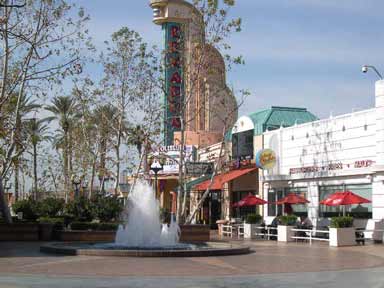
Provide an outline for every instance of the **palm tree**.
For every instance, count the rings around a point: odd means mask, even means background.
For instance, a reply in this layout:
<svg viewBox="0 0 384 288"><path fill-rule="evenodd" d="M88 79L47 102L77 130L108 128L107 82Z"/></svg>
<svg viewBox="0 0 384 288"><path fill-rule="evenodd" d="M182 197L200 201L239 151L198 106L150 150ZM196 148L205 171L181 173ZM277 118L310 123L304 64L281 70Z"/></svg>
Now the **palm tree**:
<svg viewBox="0 0 384 288"><path fill-rule="evenodd" d="M95 109L94 114L94 123L96 124L96 128L98 132L100 161L99 166L98 176L101 183L100 187L101 189L100 193L104 193L104 179L106 175L106 160L109 146L112 141L110 140L113 138L114 128L116 126L117 118L117 109L113 106L109 104L99 106ZM92 174L92 178L94 178L94 171Z"/></svg>
<svg viewBox="0 0 384 288"><path fill-rule="evenodd" d="M69 189L69 177L70 173L69 168L71 167L70 148L71 144L70 142L71 136L70 134L75 120L79 119L79 112L78 105L74 98L70 96L61 96L53 98L51 105L47 106L46 109L54 114L54 118L59 122L59 125L63 133L63 157L65 196L67 202L67 198Z"/></svg>
<svg viewBox="0 0 384 288"><path fill-rule="evenodd" d="M25 118L28 114L41 107L41 106L29 97L23 94L19 100L16 94L11 96L10 100L7 106L8 114L12 115L16 109L17 105L19 105L19 113L16 115L17 119L16 118L15 133L16 145L15 147L17 156L13 158L14 173L15 198L17 202L19 195L19 178L20 166L22 155L25 149L25 134L22 128L25 122ZM20 103L17 103L18 99Z"/></svg>
<svg viewBox="0 0 384 288"><path fill-rule="evenodd" d="M39 200L38 186L37 167L37 155L38 157L37 148L39 143L51 139L47 134L49 128L47 124L49 121L53 120L53 117L46 117L48 118L39 119L33 118L28 121L25 126L25 129L27 133L29 141L32 146L33 150L32 155L33 153L33 177L34 181L33 190L33 197L35 200Z"/></svg>

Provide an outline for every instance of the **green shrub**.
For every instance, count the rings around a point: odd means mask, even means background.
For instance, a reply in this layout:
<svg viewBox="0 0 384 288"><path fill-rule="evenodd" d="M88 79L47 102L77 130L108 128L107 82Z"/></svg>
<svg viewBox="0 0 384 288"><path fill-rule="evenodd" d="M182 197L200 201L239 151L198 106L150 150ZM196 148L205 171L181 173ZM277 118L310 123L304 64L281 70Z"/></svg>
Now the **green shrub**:
<svg viewBox="0 0 384 288"><path fill-rule="evenodd" d="M79 230L84 231L88 230L101 231L116 231L118 227L119 224L117 223L106 223L86 222L74 222L69 226L71 226L71 230Z"/></svg>
<svg viewBox="0 0 384 288"><path fill-rule="evenodd" d="M67 203L64 210L65 216L65 217L70 218L76 221L81 221L88 222L93 220L95 215L94 214L94 209L93 204L91 201L84 197L80 197L80 198L74 200Z"/></svg>
<svg viewBox="0 0 384 288"><path fill-rule="evenodd" d="M116 231L118 228L119 224L117 223L98 223L98 227L97 230L104 231Z"/></svg>
<svg viewBox="0 0 384 288"><path fill-rule="evenodd" d="M332 217L331 219L331 223L330 227L333 228L348 228L353 226L353 217L347 216L342 216L338 217Z"/></svg>
<svg viewBox="0 0 384 288"><path fill-rule="evenodd" d="M110 197L103 197L99 196L92 199L92 206L94 216L102 222L108 222L116 220L119 216L123 210L124 208L123 202L119 200L116 196Z"/></svg>
<svg viewBox="0 0 384 288"><path fill-rule="evenodd" d="M245 222L249 224L258 224L262 222L262 216L258 214L248 214L246 217L246 218Z"/></svg>
<svg viewBox="0 0 384 288"><path fill-rule="evenodd" d="M17 213L22 212L23 214L23 219L28 220L35 220L37 219L39 215L38 210L39 210L39 206L37 202L31 199L23 199L25 200L20 200L15 202L12 206L13 211L17 214Z"/></svg>
<svg viewBox="0 0 384 288"><path fill-rule="evenodd" d="M292 226L296 224L297 222L297 216L293 215L281 215L283 216L279 216L279 223L282 225L288 226Z"/></svg>
<svg viewBox="0 0 384 288"><path fill-rule="evenodd" d="M40 217L54 217L58 216L63 213L64 205L64 199L59 199L51 197L40 201L38 209L38 213Z"/></svg>

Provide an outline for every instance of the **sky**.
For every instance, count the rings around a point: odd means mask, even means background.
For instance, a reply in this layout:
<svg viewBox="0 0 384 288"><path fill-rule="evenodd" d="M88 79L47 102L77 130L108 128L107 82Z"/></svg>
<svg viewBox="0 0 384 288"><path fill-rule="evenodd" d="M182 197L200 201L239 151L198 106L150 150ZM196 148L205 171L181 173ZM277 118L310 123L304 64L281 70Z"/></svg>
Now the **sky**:
<svg viewBox="0 0 384 288"><path fill-rule="evenodd" d="M252 93L240 108L239 115L246 115L255 111L273 106L305 107L320 118L325 118L355 111L374 107L374 82L379 78L371 71L365 75L360 71L363 64L375 65L384 75L384 16L384 0L237 0L236 5L231 12L232 17L241 17L243 22L242 32L234 34L229 41L232 48L232 55L243 55L246 64L232 69L227 75L227 85L235 90L246 89ZM150 0L75 0L78 5L84 6L90 15L89 30L97 47L102 47L103 41L108 39L113 32L124 26L140 33L146 42L162 47L162 35L160 27L152 23L152 11L148 4Z"/></svg>

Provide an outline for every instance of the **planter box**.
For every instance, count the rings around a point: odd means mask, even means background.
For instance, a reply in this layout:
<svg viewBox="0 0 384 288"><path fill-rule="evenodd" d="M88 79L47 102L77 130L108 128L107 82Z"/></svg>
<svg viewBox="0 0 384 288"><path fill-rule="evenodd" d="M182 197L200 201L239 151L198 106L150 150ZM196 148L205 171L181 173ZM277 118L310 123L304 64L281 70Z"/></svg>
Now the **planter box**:
<svg viewBox="0 0 384 288"><path fill-rule="evenodd" d="M278 229L277 231L278 237L277 237L279 242L291 242L295 240L290 237L294 236L294 232L291 230L295 227L294 226L290 226L278 225Z"/></svg>
<svg viewBox="0 0 384 288"><path fill-rule="evenodd" d="M38 241L39 239L39 227L37 223L15 223L13 224L0 224L0 241Z"/></svg>
<svg viewBox="0 0 384 288"><path fill-rule="evenodd" d="M254 224L244 223L244 238L247 239L254 239L258 236L254 235L258 232L261 232L255 227L260 227L260 224Z"/></svg>
<svg viewBox="0 0 384 288"><path fill-rule="evenodd" d="M115 240L116 231L87 231L74 230L70 231L55 231L55 233L57 240L62 241L71 242L75 241L94 242L114 242Z"/></svg>
<svg viewBox="0 0 384 288"><path fill-rule="evenodd" d="M180 225L181 234L180 237L180 242L205 242L210 241L210 229L208 225Z"/></svg>
<svg viewBox="0 0 384 288"><path fill-rule="evenodd" d="M355 228L351 227L352 228L330 228L329 233L329 245L334 247L345 246L351 246L356 245L356 243Z"/></svg>
<svg viewBox="0 0 384 288"><path fill-rule="evenodd" d="M49 241L53 240L53 236L54 228L55 224L44 223L40 223L39 226L39 240L44 241Z"/></svg>

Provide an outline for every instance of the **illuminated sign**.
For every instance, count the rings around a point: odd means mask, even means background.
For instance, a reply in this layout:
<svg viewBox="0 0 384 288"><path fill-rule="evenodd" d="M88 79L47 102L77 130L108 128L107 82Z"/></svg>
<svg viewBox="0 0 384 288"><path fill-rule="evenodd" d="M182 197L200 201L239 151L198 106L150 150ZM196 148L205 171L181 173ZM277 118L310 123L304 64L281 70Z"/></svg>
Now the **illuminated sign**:
<svg viewBox="0 0 384 288"><path fill-rule="evenodd" d="M256 155L256 167L266 170L272 169L275 166L276 162L276 155L274 151L270 149L262 149L264 150L260 150Z"/></svg>
<svg viewBox="0 0 384 288"><path fill-rule="evenodd" d="M164 104L165 109L164 114L164 133L165 145L172 145L174 132L181 130L181 123L180 119L181 115L181 111L184 99L184 85L182 64L183 38L182 26L178 23L166 23L162 26L165 33L165 47L166 51L165 60L165 77L166 83L165 87L166 91L165 95Z"/></svg>

